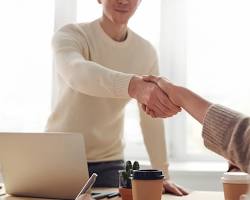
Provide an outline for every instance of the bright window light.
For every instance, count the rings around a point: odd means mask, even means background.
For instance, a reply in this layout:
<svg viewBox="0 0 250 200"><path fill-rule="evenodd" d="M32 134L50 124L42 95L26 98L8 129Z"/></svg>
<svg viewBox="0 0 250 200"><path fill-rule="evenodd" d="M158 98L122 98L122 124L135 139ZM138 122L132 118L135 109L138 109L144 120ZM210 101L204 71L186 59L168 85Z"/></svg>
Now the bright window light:
<svg viewBox="0 0 250 200"><path fill-rule="evenodd" d="M214 102L233 108L246 114L250 115L250 81L249 77L250 71L250 28L249 24L250 14L250 0L212 0L208 1L202 0L189 0L187 9L188 13L187 34L187 41L188 45L187 50L187 86L208 99ZM202 128L194 120L189 117L187 124L187 154L203 154L207 152L204 147L200 133Z"/></svg>
<svg viewBox="0 0 250 200"><path fill-rule="evenodd" d="M1 23L0 52L1 55L0 64L0 131L18 131L43 130L50 110L51 94L52 64L52 59L50 42L53 33L54 13L54 1L48 0L39 1L29 0L9 0L7 1L0 1L0 25Z"/></svg>

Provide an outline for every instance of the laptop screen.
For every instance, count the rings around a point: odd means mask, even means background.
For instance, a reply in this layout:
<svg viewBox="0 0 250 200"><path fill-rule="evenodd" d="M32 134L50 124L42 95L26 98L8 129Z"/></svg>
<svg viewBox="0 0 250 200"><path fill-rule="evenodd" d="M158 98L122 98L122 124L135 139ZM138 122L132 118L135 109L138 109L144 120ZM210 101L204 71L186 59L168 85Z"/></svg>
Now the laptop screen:
<svg viewBox="0 0 250 200"><path fill-rule="evenodd" d="M88 178L88 171L83 137L81 134L73 133L0 133L0 162L3 179L7 193L18 196L24 196L50 198L71 199L75 198Z"/></svg>

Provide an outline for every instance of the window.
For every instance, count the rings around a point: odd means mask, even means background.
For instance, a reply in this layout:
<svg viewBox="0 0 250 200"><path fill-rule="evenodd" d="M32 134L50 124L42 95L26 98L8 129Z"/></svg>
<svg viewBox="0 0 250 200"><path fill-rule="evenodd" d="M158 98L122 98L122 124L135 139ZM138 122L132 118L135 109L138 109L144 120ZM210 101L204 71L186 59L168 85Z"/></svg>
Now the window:
<svg viewBox="0 0 250 200"><path fill-rule="evenodd" d="M249 58L250 48L250 40L249 36L250 30L248 20L250 16L248 11L250 7L250 2L246 0L214 0L210 1L200 0L190 0L166 1L162 0L161 32L160 53L162 74L166 76L171 80L178 84L186 86L206 98L213 102L222 104L240 111L249 115L250 113L249 103L250 99L250 86L248 77L250 62ZM171 119L166 120L168 139L171 141L169 145L171 158L178 161L191 160L218 160L219 157L209 151L204 147L201 135L201 126L193 119L189 115L182 113Z"/></svg>
<svg viewBox="0 0 250 200"><path fill-rule="evenodd" d="M50 110L51 94L51 84L52 60L50 43L54 27L54 2L50 0L37 1L31 0L9 0L0 2L0 25L1 23L0 52L1 56L0 63L0 124L0 131L20 131L43 130Z"/></svg>
<svg viewBox="0 0 250 200"><path fill-rule="evenodd" d="M201 95L212 101L235 109L250 115L250 82L249 78L250 70L250 61L249 57L250 53L250 28L249 24L250 14L249 12L250 4L249 0L212 0L208 1L202 0L189 0L187 7L187 86L197 92ZM200 135L201 130L197 123L187 117L187 154L194 155L209 154L204 149Z"/></svg>

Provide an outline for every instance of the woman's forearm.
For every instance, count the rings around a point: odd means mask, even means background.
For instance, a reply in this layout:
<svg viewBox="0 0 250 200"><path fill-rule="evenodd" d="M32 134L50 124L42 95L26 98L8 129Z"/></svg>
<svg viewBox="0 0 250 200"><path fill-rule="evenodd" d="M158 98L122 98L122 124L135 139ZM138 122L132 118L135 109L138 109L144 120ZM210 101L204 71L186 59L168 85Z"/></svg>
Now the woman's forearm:
<svg viewBox="0 0 250 200"><path fill-rule="evenodd" d="M203 124L204 119L209 107L211 106L211 103L208 101L199 96L190 90L184 87L178 86L172 83L166 78L162 77L149 76L142 78L146 81L148 81L156 83L168 96L171 101L176 105L181 107L185 110L193 117L198 121Z"/></svg>
<svg viewBox="0 0 250 200"><path fill-rule="evenodd" d="M174 87L172 96L173 95L175 95L177 100L182 108L185 110L193 117L202 124L203 124L204 119L208 109L211 105L212 104L208 101L204 99L190 90L186 88L178 86L172 86Z"/></svg>

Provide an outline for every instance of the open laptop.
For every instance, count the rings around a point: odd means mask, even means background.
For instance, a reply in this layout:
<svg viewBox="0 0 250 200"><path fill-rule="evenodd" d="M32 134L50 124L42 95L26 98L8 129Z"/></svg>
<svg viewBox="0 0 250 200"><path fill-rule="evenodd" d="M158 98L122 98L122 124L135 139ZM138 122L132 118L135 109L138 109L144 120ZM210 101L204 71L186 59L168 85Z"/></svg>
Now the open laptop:
<svg viewBox="0 0 250 200"><path fill-rule="evenodd" d="M77 195L88 178L88 171L83 136L76 133L53 133L0 133L0 166L7 195L8 194L16 196L35 197L66 199L74 199Z"/></svg>

